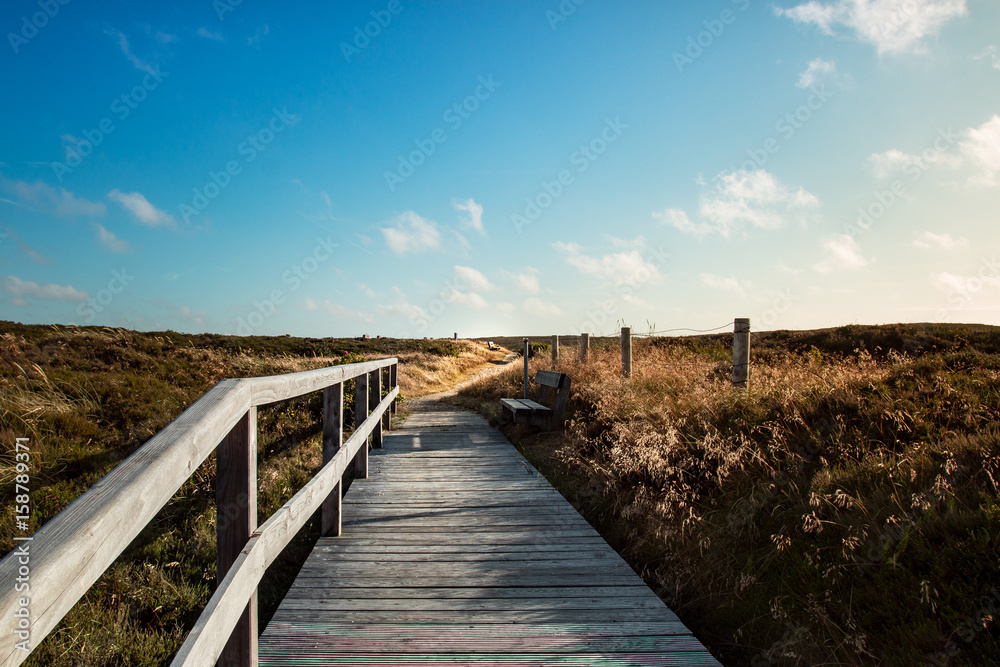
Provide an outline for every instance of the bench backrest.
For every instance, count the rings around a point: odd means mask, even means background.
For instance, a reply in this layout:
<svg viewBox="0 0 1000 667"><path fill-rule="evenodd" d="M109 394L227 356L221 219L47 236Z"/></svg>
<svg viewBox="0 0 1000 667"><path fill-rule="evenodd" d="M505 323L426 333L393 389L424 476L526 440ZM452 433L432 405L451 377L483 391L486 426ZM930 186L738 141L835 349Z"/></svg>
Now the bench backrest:
<svg viewBox="0 0 1000 667"><path fill-rule="evenodd" d="M534 379L538 386L535 401L552 408L554 421L560 421L570 392L571 378L566 374L553 371L538 370ZM552 405L548 405L549 399L553 394Z"/></svg>

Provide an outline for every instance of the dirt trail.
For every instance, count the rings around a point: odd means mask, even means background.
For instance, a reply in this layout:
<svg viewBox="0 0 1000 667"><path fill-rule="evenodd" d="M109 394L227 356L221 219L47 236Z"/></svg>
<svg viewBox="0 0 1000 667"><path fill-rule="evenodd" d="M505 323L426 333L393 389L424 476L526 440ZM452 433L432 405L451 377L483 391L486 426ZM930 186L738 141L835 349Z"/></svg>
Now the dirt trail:
<svg viewBox="0 0 1000 667"><path fill-rule="evenodd" d="M404 409L409 412L425 411L439 409L442 405L438 399L455 395L462 389L484 378L502 371L520 359L519 355L511 353L504 358L503 362L483 369L471 378L460 383L451 389L409 400L404 403ZM455 410L454 406L446 406L450 410Z"/></svg>

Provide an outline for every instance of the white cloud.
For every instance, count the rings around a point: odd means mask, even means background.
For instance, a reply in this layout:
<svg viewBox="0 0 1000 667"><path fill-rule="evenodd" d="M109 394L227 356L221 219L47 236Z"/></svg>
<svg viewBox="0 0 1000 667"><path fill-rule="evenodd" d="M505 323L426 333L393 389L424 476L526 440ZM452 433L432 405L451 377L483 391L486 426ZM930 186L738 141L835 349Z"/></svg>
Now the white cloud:
<svg viewBox="0 0 1000 667"><path fill-rule="evenodd" d="M447 300L455 304L475 309L485 309L488 305L484 298L478 294L473 292L467 292L453 291L448 295Z"/></svg>
<svg viewBox="0 0 1000 667"><path fill-rule="evenodd" d="M814 24L825 34L832 35L834 26L843 26L854 32L858 38L875 46L880 55L890 53L916 53L925 51L924 38L937 34L947 22L967 14L966 0L834 0L830 2L810 1L788 9L776 8L778 16L786 16L799 23Z"/></svg>
<svg viewBox="0 0 1000 667"><path fill-rule="evenodd" d="M41 284L30 281L24 281L13 275L0 277L0 289L9 296L9 302L16 306L25 306L28 299L39 300L82 301L88 298L89 293L77 289L69 285L63 286L52 284Z"/></svg>
<svg viewBox="0 0 1000 667"><path fill-rule="evenodd" d="M154 228L159 227L176 228L176 223L170 215L156 208L140 192L124 193L114 188L107 195L109 199L118 203L131 213L134 218L141 224Z"/></svg>
<svg viewBox="0 0 1000 667"><path fill-rule="evenodd" d="M526 299L523 303L523 312L528 315L542 319L548 319L563 316L563 312L556 304L533 297Z"/></svg>
<svg viewBox="0 0 1000 667"><path fill-rule="evenodd" d="M800 73L799 80L796 85L801 88L807 88L815 84L818 79L818 74L831 74L836 71L836 67L835 63L818 58L810 62L806 70Z"/></svg>
<svg viewBox="0 0 1000 667"><path fill-rule="evenodd" d="M474 268L456 265L454 268L455 272L457 287L462 290L469 289L474 291L479 290L491 290L495 288L485 275Z"/></svg>
<svg viewBox="0 0 1000 667"><path fill-rule="evenodd" d="M827 236L820 242L825 254L824 259L815 265L815 270L821 273L828 273L836 269L857 270L868 264L868 260L862 256L859 245L854 238L846 234Z"/></svg>
<svg viewBox="0 0 1000 667"><path fill-rule="evenodd" d="M208 314L203 311L193 311L187 306L180 305L180 306L171 303L169 306L176 316L182 320L200 326L204 326L208 318Z"/></svg>
<svg viewBox="0 0 1000 667"><path fill-rule="evenodd" d="M122 52L135 68L148 74L156 74L156 67L145 61L137 57L132 51L127 38L125 34L119 30L109 29L104 32L117 39L120 48Z"/></svg>
<svg viewBox="0 0 1000 667"><path fill-rule="evenodd" d="M743 296L744 289L735 277L728 277L720 276L708 273L700 273L699 276L703 285L715 289L733 292Z"/></svg>
<svg viewBox="0 0 1000 667"><path fill-rule="evenodd" d="M56 189L40 181L30 184L24 181L13 181L0 177L0 188L15 195L21 200L21 204L13 203L35 209L39 211L59 217L94 216L102 216L107 212L104 203L90 201L78 198L63 188Z"/></svg>
<svg viewBox="0 0 1000 667"><path fill-rule="evenodd" d="M269 35L269 24L265 24L259 28L255 31L254 35L247 37L247 41L248 45L253 46L259 46L260 41L262 37Z"/></svg>
<svg viewBox="0 0 1000 667"><path fill-rule="evenodd" d="M102 225L98 223L93 223L94 228L97 232L99 242L110 251L114 253L127 253L131 252L131 247L128 242L120 239L113 233L108 230Z"/></svg>
<svg viewBox="0 0 1000 667"><path fill-rule="evenodd" d="M207 39L224 43L226 40L224 36L220 33L211 31L205 27L200 27L196 34L200 37Z"/></svg>
<svg viewBox="0 0 1000 667"><path fill-rule="evenodd" d="M556 250L565 255L567 263L576 268L583 273L606 280L616 285L625 284L641 284L661 278L658 267L644 258L638 249L632 249L600 256L590 256L583 253L582 249L578 244L558 242L552 245Z"/></svg>
<svg viewBox="0 0 1000 667"><path fill-rule="evenodd" d="M510 314L514 312L516 307L512 304L508 302L499 302L494 304L494 308L498 311L505 314Z"/></svg>
<svg viewBox="0 0 1000 667"><path fill-rule="evenodd" d="M776 177L765 170L760 169L753 171L722 172L716 178L716 184L712 193L701 195L699 209L699 221L693 221L685 211L673 207L652 215L663 223L676 227L679 231L699 236L715 233L727 237L747 224L763 229L776 229L785 225L785 215L818 207L819 202L816 197L802 188L796 189L782 184Z"/></svg>
<svg viewBox="0 0 1000 667"><path fill-rule="evenodd" d="M308 311L316 311L321 310L339 319L356 320L371 323L375 322L372 314L361 311L354 310L339 304L334 303L328 299L318 302L311 298L307 297L304 302L304 308Z"/></svg>
<svg viewBox="0 0 1000 667"><path fill-rule="evenodd" d="M460 225L462 229L473 229L479 232L480 235L485 235L485 230L482 221L483 207L471 198L463 201L453 199L452 204L455 210L465 214L460 217Z"/></svg>
<svg viewBox="0 0 1000 667"><path fill-rule="evenodd" d="M936 274L931 274L931 282L938 290L951 294L959 294L966 297L970 297L980 291L985 286L1000 287L1000 279L995 275L987 275L983 277L958 275L947 272L941 272Z"/></svg>
<svg viewBox="0 0 1000 667"><path fill-rule="evenodd" d="M372 288L365 284L358 284L357 286L360 291L365 294L366 297L371 300L376 300L380 295L372 289Z"/></svg>
<svg viewBox="0 0 1000 667"><path fill-rule="evenodd" d="M978 127L970 128L956 134L949 128L947 132L940 132L934 146L928 148L919 155L893 149L871 155L868 159L868 163L876 177L885 178L895 173L912 168L925 172L936 166L967 170L967 185L971 187L994 187L1000 184L1000 119L1000 115L995 115ZM943 152L958 138L958 155ZM943 148L938 146L943 138L948 140Z"/></svg>
<svg viewBox="0 0 1000 667"><path fill-rule="evenodd" d="M376 306L376 310L383 316L396 317L402 317L411 321L422 320L427 320L429 316L419 307L408 303L405 293L397 287L393 286L393 291L397 299L395 303L387 304L380 304Z"/></svg>
<svg viewBox="0 0 1000 667"><path fill-rule="evenodd" d="M974 171L969 184L990 187L1000 184L997 177L1000 172L1000 115L996 115L979 127L966 130L964 140L960 142L960 150Z"/></svg>
<svg viewBox="0 0 1000 667"><path fill-rule="evenodd" d="M380 228L388 245L393 252L401 255L410 252L414 253L440 247L440 233L435 222L423 218L412 211L407 211L395 217L391 222L392 227Z"/></svg>
<svg viewBox="0 0 1000 667"><path fill-rule="evenodd" d="M1000 72L1000 52L996 46L990 45L983 54L979 56L975 56L976 60L986 59L990 61L992 67Z"/></svg>
<svg viewBox="0 0 1000 667"><path fill-rule="evenodd" d="M505 280L509 281L517 290L531 294L536 294L540 291L539 270L532 267L527 267L523 270L516 273L506 271L501 269L501 274Z"/></svg>
<svg viewBox="0 0 1000 667"><path fill-rule="evenodd" d="M961 237L957 239L946 233L942 234L936 234L929 231L924 231L917 236L913 243L914 246L927 249L938 248L946 250L950 250L968 245L968 239Z"/></svg>

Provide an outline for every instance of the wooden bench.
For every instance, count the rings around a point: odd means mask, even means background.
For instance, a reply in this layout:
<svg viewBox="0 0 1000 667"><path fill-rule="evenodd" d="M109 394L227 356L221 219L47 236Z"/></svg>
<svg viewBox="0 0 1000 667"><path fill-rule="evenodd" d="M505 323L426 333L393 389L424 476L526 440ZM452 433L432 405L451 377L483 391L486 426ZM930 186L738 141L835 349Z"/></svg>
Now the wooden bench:
<svg viewBox="0 0 1000 667"><path fill-rule="evenodd" d="M563 412L570 393L571 379L568 375L558 372L541 370L536 373L534 380L538 386L535 399L501 399L503 416L509 415L515 424L531 424L547 428L561 427Z"/></svg>

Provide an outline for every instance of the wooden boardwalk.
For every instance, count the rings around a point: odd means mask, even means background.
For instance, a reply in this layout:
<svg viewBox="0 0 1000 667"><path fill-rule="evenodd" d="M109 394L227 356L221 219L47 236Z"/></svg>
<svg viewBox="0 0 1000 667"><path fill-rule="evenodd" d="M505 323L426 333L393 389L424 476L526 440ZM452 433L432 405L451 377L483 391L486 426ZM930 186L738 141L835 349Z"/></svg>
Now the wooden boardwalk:
<svg viewBox="0 0 1000 667"><path fill-rule="evenodd" d="M645 666L720 665L604 540L501 435L476 414L426 404L409 417L401 429L384 434L384 448L371 452L369 479L354 481L344 500L342 537L321 538L260 639L260 665L264 667L323 665L387 667L409 665L531 666L624 665Z"/></svg>

